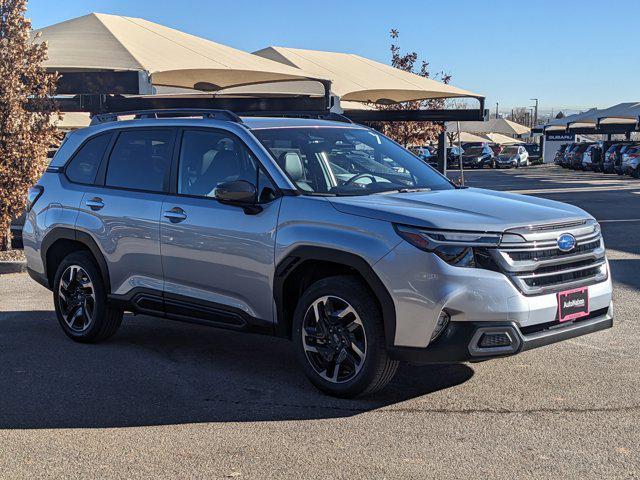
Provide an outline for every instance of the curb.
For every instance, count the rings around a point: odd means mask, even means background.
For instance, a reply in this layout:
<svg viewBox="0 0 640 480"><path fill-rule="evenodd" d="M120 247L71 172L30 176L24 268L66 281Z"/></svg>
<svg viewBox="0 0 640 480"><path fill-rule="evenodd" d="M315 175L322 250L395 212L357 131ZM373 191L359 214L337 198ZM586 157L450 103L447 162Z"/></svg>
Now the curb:
<svg viewBox="0 0 640 480"><path fill-rule="evenodd" d="M0 275L5 274L17 273L21 273L26 272L26 268L27 266L26 261L0 261Z"/></svg>

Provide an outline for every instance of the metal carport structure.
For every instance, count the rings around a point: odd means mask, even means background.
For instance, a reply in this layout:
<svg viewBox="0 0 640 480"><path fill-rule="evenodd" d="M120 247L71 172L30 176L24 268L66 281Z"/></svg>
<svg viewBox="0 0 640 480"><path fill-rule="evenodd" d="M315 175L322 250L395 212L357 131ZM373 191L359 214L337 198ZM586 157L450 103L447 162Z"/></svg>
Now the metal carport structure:
<svg viewBox="0 0 640 480"><path fill-rule="evenodd" d="M251 54L142 19L104 14L89 14L34 31L35 41L48 41L49 57L45 65L49 70L61 72L57 99L62 111L85 111L93 114L153 108L225 108L244 115L279 115L322 116L331 115L336 97L352 104L358 101L365 108L346 108L343 114L353 121L482 121L486 115L483 96L391 67L357 55L282 48L271 47L274 59L264 51ZM479 109L422 109L412 110L371 108L371 104L387 105L413 100L470 97L478 101ZM187 93L153 95L156 86L186 89ZM288 87L315 84L314 91L292 90ZM441 162L444 169L444 142L441 141ZM294 55L297 61L281 61L287 55Z"/></svg>

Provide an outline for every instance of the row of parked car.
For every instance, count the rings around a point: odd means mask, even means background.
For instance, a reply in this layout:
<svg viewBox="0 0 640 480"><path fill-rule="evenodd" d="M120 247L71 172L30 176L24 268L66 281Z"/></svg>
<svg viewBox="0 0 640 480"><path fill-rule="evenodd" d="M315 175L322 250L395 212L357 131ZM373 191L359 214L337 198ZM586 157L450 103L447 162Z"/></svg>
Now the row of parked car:
<svg viewBox="0 0 640 480"><path fill-rule="evenodd" d="M447 148L447 169L460 169L460 159L464 169L499 168L517 168L541 162L541 153L539 145L534 143L528 144L501 145L493 143L469 142ZM424 147L418 147L412 150L423 160L433 166L437 166L437 151L435 147L428 146Z"/></svg>
<svg viewBox="0 0 640 480"><path fill-rule="evenodd" d="M601 142L587 142L563 144L556 153L554 163L562 167L577 170L582 170L622 175L629 175L635 178L640 178L640 142L630 141L605 141Z"/></svg>

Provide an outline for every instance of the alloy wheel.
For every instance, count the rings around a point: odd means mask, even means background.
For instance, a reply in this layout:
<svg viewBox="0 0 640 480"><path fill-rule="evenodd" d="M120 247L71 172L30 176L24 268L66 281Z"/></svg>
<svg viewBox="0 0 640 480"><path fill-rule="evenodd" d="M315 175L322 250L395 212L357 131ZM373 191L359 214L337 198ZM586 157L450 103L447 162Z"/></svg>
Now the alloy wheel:
<svg viewBox="0 0 640 480"><path fill-rule="evenodd" d="M75 265L71 265L65 269L60 279L58 291L58 298L61 316L68 327L73 331L77 333L81 333L88 329L93 320L96 306L96 298L95 291L92 280L87 273L81 266Z"/></svg>
<svg viewBox="0 0 640 480"><path fill-rule="evenodd" d="M347 301L335 296L323 296L312 303L305 314L302 327L302 339L304 351L307 359L318 375L324 379L333 383L344 383L354 378L360 371L364 365L367 352L367 342L365 330L361 319L356 311Z"/></svg>

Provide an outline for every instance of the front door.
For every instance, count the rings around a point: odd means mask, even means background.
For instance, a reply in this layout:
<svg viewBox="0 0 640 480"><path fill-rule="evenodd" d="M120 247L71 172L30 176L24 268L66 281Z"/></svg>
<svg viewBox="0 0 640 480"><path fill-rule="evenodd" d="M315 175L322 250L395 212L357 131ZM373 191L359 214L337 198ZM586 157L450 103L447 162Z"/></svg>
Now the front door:
<svg viewBox="0 0 640 480"><path fill-rule="evenodd" d="M172 179L174 193L167 196L162 207L160 234L164 277L165 307L168 314L241 329L271 330L273 326L273 282L275 237L280 201L271 182L261 169L257 160L240 139L230 132L214 129L185 129L180 135L177 163ZM229 180L246 180L257 186L262 210L258 212L245 212L242 208L221 203L214 198L216 185Z"/></svg>

